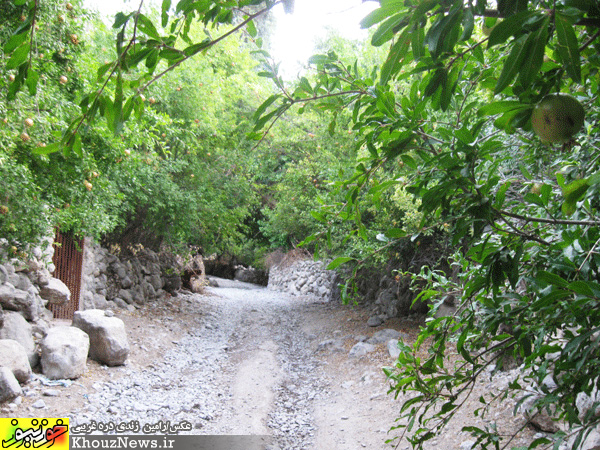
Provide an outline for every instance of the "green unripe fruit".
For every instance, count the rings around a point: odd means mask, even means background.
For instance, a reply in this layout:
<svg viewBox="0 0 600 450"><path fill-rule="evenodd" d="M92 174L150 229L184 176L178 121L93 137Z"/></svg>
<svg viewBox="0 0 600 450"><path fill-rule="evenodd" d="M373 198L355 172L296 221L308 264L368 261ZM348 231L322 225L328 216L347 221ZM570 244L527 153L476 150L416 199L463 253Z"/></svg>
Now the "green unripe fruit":
<svg viewBox="0 0 600 450"><path fill-rule="evenodd" d="M543 142L558 143L569 141L582 127L584 123L585 113L582 105L573 97L565 94L554 94L547 96L539 103L535 106L531 119L534 132L540 137Z"/></svg>

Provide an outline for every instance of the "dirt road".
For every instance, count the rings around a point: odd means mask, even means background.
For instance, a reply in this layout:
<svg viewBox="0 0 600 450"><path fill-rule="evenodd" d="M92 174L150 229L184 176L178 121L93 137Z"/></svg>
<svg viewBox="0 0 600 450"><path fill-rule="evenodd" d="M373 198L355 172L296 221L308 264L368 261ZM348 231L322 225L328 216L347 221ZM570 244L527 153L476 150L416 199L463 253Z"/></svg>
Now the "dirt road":
<svg viewBox="0 0 600 450"><path fill-rule="evenodd" d="M267 449L333 449L340 450L410 448L406 442L385 443L395 434L389 432L401 404L387 394L388 387L381 368L393 363L384 344L378 345L375 351L359 358L349 357L349 350L358 342L372 335L376 330L366 326L367 312L357 308L293 297L238 282L219 280L220 288L211 288L209 295L180 294L167 300L147 305L132 313L118 311L116 315L125 321L131 347L130 357L126 366L109 368L89 361L87 373L80 379L57 385L41 378L29 383L20 403L3 408L2 413L7 417L70 417L72 425L85 424L91 421L121 423L136 420L143 424L154 424L161 420L173 423L190 422L194 428L189 434L222 435L267 435L272 437ZM470 437L460 432L460 420L443 440L436 440L430 447L444 450L466 448ZM384 325L402 332L409 339L414 339L418 324L407 320L397 320Z"/></svg>

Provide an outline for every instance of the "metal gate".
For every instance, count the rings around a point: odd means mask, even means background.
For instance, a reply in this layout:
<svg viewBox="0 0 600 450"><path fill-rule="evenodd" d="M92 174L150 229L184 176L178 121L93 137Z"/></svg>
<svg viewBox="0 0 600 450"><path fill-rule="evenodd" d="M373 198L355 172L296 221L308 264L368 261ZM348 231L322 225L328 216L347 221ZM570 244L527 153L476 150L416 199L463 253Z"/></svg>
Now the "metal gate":
<svg viewBox="0 0 600 450"><path fill-rule="evenodd" d="M53 263L55 267L54 277L62 281L69 289L71 293L71 299L68 303L59 305L55 304L49 304L48 308L53 312L54 318L63 319L72 319L75 311L79 310L79 302L81 283L81 278L83 259L83 249L84 243L83 239L76 239L70 234L64 234L57 230L54 246L54 250Z"/></svg>

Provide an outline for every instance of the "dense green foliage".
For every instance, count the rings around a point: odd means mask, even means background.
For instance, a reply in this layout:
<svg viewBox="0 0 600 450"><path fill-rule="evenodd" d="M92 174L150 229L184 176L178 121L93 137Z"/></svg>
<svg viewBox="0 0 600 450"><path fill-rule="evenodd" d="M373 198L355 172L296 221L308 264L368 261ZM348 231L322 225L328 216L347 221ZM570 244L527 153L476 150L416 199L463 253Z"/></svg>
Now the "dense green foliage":
<svg viewBox="0 0 600 450"><path fill-rule="evenodd" d="M382 0L380 7L362 21L365 27L375 26L372 45L390 45L387 57L379 71L365 70L331 52L312 57L314 76L303 79L293 93L284 88L262 117L274 117L300 103L313 100L334 113L352 109L352 128L358 132L364 155L352 176L339 183L346 193L341 202L321 208L320 217L325 227L336 226L337 219L355 222L354 233L369 242L415 239L428 232L447 230L456 253L449 262L459 275L427 269L413 276L423 289L418 299L432 301L432 315L414 347L404 346L396 367L387 371L395 393L415 393L403 404L398 429L418 448L440 431L460 407L475 382L488 367L499 368L508 353L521 364L521 375L499 397L483 399L480 414L485 414L485 405L512 393L523 400L537 389L533 409L547 411L570 426L556 435L554 443L541 438L530 447L559 445L563 440L576 449L600 420L592 410L579 416L575 405L578 392L590 393L599 387L600 353L597 343L600 324L597 305L600 298L598 242L600 111L599 87L600 9L595 1L516 1L490 2ZM567 92L576 97L586 111L585 125L573 140L557 146L546 145L531 133L531 114L536 103L552 92ZM391 223L382 232L367 217L386 191L402 186L420 202L421 228L416 233ZM467 427L483 449L510 446L510 439L502 440L492 423L488 428ZM457 313L451 316L433 318L438 305L449 295L461 297ZM353 262L358 269L367 256L341 255L329 267ZM454 350L463 358L456 364L446 357ZM310 242L327 235L326 230L309 237ZM543 380L548 376L557 384L551 388Z"/></svg>
<svg viewBox="0 0 600 450"><path fill-rule="evenodd" d="M318 114L312 114L308 120L291 118L288 130L278 127L257 151L255 141L246 138L254 111L273 88L258 75L258 63L251 53L260 39L255 28L268 30L270 20L257 17L256 27L242 33L243 14L210 16L198 21L186 21L188 11L179 10L163 25L160 12L149 11L147 16L117 15L114 28L86 12L79 3L7 1L2 29L2 85L4 100L0 104L1 127L0 168L4 176L1 188L0 234L15 254L50 232L52 227L117 243L123 248L139 243L156 248L164 244L177 247L193 245L207 252L243 253L250 262L268 249L270 240L284 246L306 233L294 222L292 231L284 228L287 224L271 225L268 217L279 202L268 200L276 198L289 201L282 191L281 182L290 190L288 168L319 154L312 152L320 135ZM186 56L178 49L194 40L202 41L203 53L174 70ZM314 130L297 152L294 148L299 132L289 135L290 128ZM148 42L160 32L165 34L160 44ZM249 6L248 12L265 12L264 7ZM206 41L209 34L216 34L215 45ZM141 45L158 50L137 52ZM149 23L157 18L156 29Z"/></svg>
<svg viewBox="0 0 600 450"><path fill-rule="evenodd" d="M556 434L554 442L539 440L530 445L549 448L566 440L575 449L600 421L596 414L578 415L575 396L600 388L599 244L600 164L600 10L595 0L504 0L500 1L386 0L363 21L376 51L332 37L309 62L313 70L291 84L284 80L262 44L256 23L275 4L250 0L162 2L161 11L118 13L111 32L98 20L87 36L81 28L83 11L52 1L16 0L2 10L4 20L0 30L3 46L0 114L8 118L0 130L0 233L16 251L38 238L47 224L124 243L199 245L205 250L254 253L256 249L302 244L337 255L330 267L350 264L355 269L389 260L402 245L417 245L424 239L441 242L454 255L412 275L421 292L419 299L431 302L433 312L414 347L405 346L396 366L387 370L394 394L413 393L402 405L398 429L417 449L443 429L486 368L499 368L508 354L521 364L520 376L496 400L538 389L533 406L565 422L569 428ZM586 114L583 128L567 143L544 144L532 131L531 116L536 104L550 93L569 93L582 104ZM511 446L494 428L467 427L483 449ZM432 315L447 296L456 297L459 307L453 316ZM461 356L457 364L447 357L452 351Z"/></svg>

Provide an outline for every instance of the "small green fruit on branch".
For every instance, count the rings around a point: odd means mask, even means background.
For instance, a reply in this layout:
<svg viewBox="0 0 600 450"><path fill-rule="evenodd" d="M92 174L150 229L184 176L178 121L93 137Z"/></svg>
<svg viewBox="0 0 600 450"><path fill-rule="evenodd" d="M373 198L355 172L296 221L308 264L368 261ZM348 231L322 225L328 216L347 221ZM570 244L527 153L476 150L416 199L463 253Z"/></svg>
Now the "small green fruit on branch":
<svg viewBox="0 0 600 450"><path fill-rule="evenodd" d="M585 116L585 112L583 106L574 98L569 95L563 94L553 94L547 96L539 103L535 107L531 119L534 132L540 137L542 141L552 143L560 143L569 141L583 127Z"/></svg>

